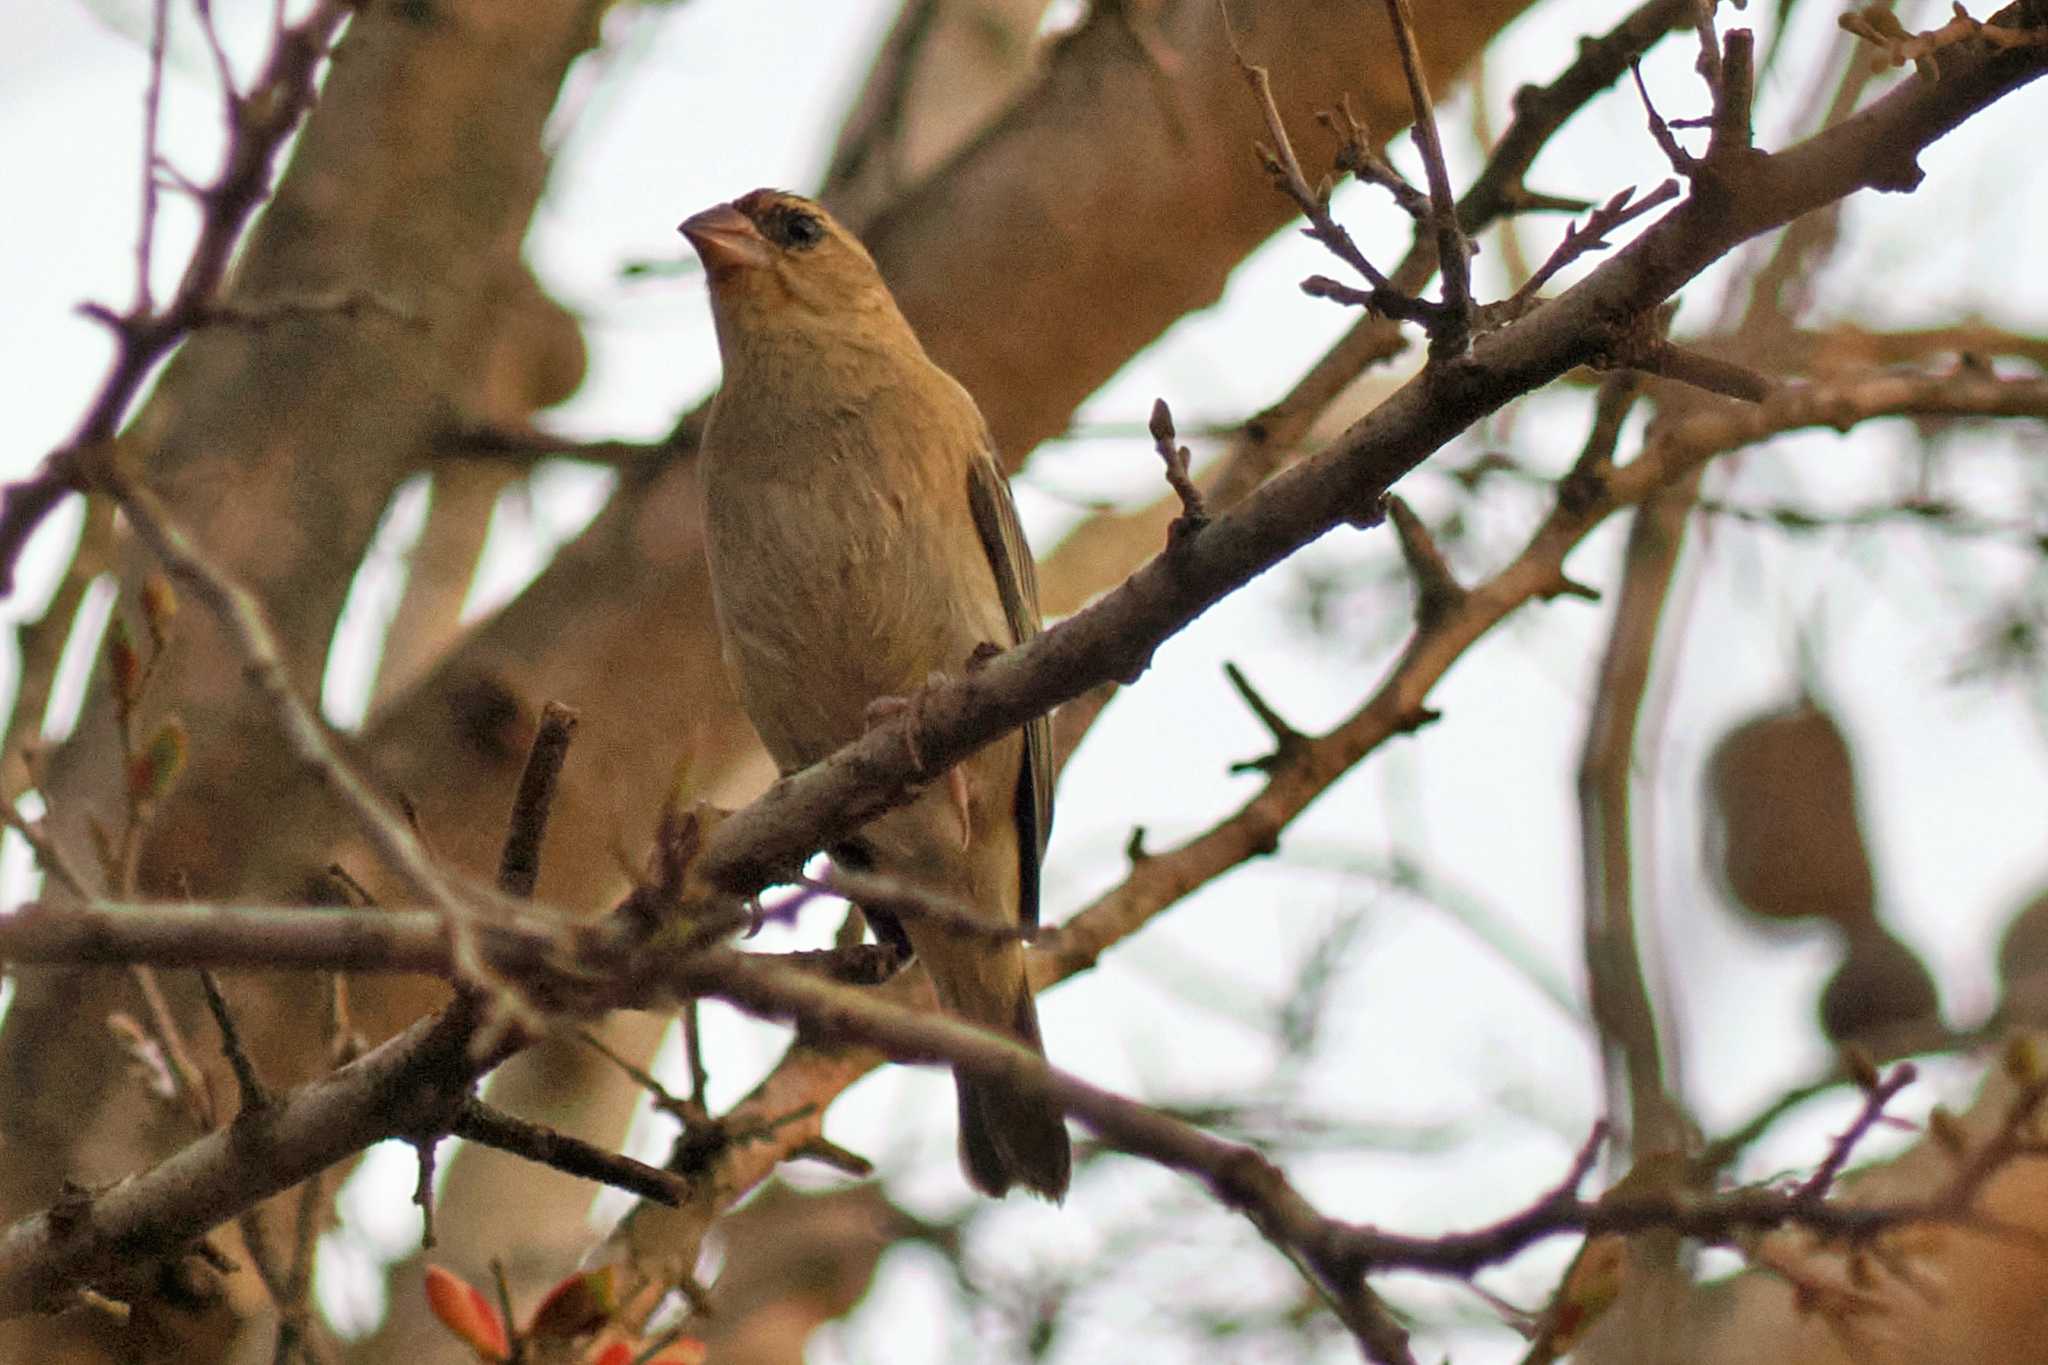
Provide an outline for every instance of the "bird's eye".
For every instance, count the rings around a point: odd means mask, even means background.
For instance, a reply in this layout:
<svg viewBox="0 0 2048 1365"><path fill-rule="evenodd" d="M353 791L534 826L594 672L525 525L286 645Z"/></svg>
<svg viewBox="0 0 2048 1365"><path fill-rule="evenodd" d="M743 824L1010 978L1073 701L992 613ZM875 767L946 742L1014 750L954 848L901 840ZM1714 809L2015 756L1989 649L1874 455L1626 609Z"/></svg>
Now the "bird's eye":
<svg viewBox="0 0 2048 1365"><path fill-rule="evenodd" d="M825 238L825 229L819 217L799 209L793 209L777 216L771 235L787 248L801 251L815 246Z"/></svg>

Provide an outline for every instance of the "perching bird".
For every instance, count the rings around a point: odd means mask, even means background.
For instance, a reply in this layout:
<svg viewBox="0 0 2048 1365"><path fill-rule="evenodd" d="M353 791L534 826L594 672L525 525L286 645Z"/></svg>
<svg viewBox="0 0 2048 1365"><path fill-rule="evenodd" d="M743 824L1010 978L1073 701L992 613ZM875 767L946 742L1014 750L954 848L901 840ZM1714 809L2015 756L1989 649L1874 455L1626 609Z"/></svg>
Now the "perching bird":
<svg viewBox="0 0 2048 1365"><path fill-rule="evenodd" d="M929 359L864 248L817 204L766 188L692 216L680 226L706 266L724 375L701 447L713 597L725 655L747 714L784 773L817 761L863 734L876 705L914 696L934 674L962 672L988 645L1007 649L1040 631L1035 571L984 421L967 391ZM1050 732L1043 717L964 760L950 776L862 828L834 857L915 883L993 924L1030 930L1037 926L1040 863L1051 820ZM956 1073L962 1166L975 1187L997 1197L1018 1184L1057 1201L1069 1185L1070 1147L1061 1112L1046 1100ZM942 918L905 915L898 926L871 912L878 931L906 941L928 970L945 1010L1043 1052L1020 942L947 928Z"/></svg>

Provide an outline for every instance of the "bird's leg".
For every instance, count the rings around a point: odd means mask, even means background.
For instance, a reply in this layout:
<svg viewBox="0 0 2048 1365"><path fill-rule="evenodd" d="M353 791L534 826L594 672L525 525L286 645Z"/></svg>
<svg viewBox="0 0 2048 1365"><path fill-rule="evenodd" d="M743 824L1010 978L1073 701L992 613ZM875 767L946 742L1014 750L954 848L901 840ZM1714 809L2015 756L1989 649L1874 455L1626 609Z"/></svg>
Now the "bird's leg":
<svg viewBox="0 0 2048 1365"><path fill-rule="evenodd" d="M948 774L950 792L959 820L962 848L966 849L971 844L972 828L970 797L964 770L956 765ZM1003 653L1002 648L992 642L983 641L976 644L965 662L965 670L970 675L978 671Z"/></svg>

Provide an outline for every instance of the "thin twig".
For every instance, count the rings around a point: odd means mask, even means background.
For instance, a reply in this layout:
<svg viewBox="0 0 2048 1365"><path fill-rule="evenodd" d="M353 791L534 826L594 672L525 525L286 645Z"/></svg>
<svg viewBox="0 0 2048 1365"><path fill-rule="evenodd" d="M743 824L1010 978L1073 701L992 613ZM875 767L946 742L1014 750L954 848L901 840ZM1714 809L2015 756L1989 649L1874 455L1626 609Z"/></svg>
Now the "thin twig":
<svg viewBox="0 0 2048 1365"><path fill-rule="evenodd" d="M1639 64L1631 63L1631 70L1639 96L1644 108L1653 140L1674 170L1681 175L1690 177L1697 171L1698 161L1678 143L1670 126L1660 114L1652 100L1642 76Z"/></svg>
<svg viewBox="0 0 2048 1365"><path fill-rule="evenodd" d="M693 1075L693 1095L686 1100L673 1094L657 1078L610 1047L595 1031L586 1028L577 1030L577 1039L605 1058L648 1093L655 1108L687 1124L709 1121L708 1111L704 1108L701 1090L696 1088ZM696 1001L688 1003L693 1013ZM686 1014L685 1029L691 1028Z"/></svg>
<svg viewBox="0 0 2048 1365"><path fill-rule="evenodd" d="M1628 71L1630 63L1687 16L1692 0L1649 0L1604 35L1581 44L1573 60L1549 85L1524 87L1514 96L1514 116L1488 161L1458 203L1459 220L1466 234L1476 234L1504 215L1532 210L1585 211L1590 203L1531 191L1523 180L1538 154L1581 107ZM1228 510L1301 451L1297 448L1314 422L1366 368L1400 354L1405 344L1397 320L1367 313L1315 362L1280 400L1238 427L1229 447L1203 479L1208 509L1215 515ZM1052 595L1063 581L1096 573L1095 561L1114 553L1102 547L1127 540L1130 523L1162 524L1169 514L1162 503L1138 513L1099 516L1072 534L1041 563L1041 581ZM1415 296L1435 273L1435 236L1420 224L1407 252L1388 277L1402 295ZM1062 753L1070 753L1115 689L1064 705L1055 719Z"/></svg>
<svg viewBox="0 0 2048 1365"><path fill-rule="evenodd" d="M1163 398L1157 398L1149 418L1148 429L1164 465L1167 482L1182 506L1181 514L1172 525L1170 534L1175 542L1199 531L1209 520L1202 492L1190 474L1190 453L1186 446L1179 445L1171 411Z"/></svg>
<svg viewBox="0 0 2048 1365"><path fill-rule="evenodd" d="M472 1097L463 1107L455 1121L452 1134L577 1177L609 1185L671 1207L676 1207L690 1194L690 1182L667 1171L507 1113Z"/></svg>
<svg viewBox="0 0 2048 1365"><path fill-rule="evenodd" d="M511 427L476 424L456 424L437 436L431 449L436 458L503 461L523 468L547 459L566 459L622 468L642 468L688 453L688 445L673 438L650 442L615 440L582 441L534 427Z"/></svg>
<svg viewBox="0 0 2048 1365"><path fill-rule="evenodd" d="M1699 44L1699 53L1696 64L1696 69L1706 84L1716 103L1720 102L1724 86L1721 49L1715 26L1715 10L1719 0L1693 0L1694 22Z"/></svg>
<svg viewBox="0 0 2048 1365"><path fill-rule="evenodd" d="M690 1101L701 1109L705 1106L708 1083L708 1072L703 1053L699 1002L692 1000L687 1003L682 1016L683 1041L690 1084Z"/></svg>
<svg viewBox="0 0 2048 1365"><path fill-rule="evenodd" d="M1414 113L1411 135L1422 159L1430 196L1432 224L1437 243L1445 320L1440 331L1432 330L1432 354L1455 355L1463 351L1469 330L1472 301L1470 282L1470 246L1460 227L1435 112L1413 26L1409 0L1385 0Z"/></svg>
<svg viewBox="0 0 2048 1365"><path fill-rule="evenodd" d="M1627 1115L1625 1149L1638 1155L1679 1150L1684 1137L1680 1115L1666 1087L1655 1007L1644 977L1634 875L1632 786L1636 774L1635 732L1650 676L1660 621L1680 556L1693 485L1690 477L1638 507L1631 525L1622 586L1601 665L1592 717L1584 740L1578 776L1584 892L1583 947L1594 1017L1601 1030L1611 1108Z"/></svg>
<svg viewBox="0 0 2048 1365"><path fill-rule="evenodd" d="M1634 186L1619 192L1590 213L1583 225L1568 225L1558 246L1509 299L1485 309L1488 322L1512 320L1525 314L1536 302L1543 287L1560 271L1587 252L1608 248L1607 234L1678 196L1680 188L1675 180L1666 180L1642 199L1633 199Z"/></svg>
<svg viewBox="0 0 2048 1365"><path fill-rule="evenodd" d="M169 0L153 0L149 53L149 74L145 97L141 214L136 247L137 273L134 309L138 314L153 310L154 300L151 276L160 188L156 173L159 159L159 131L169 14Z"/></svg>
<svg viewBox="0 0 2048 1365"><path fill-rule="evenodd" d="M1270 771L1281 764L1295 759L1308 736L1294 726L1263 696L1237 664L1227 660L1222 667L1227 681L1273 740L1274 750L1264 758L1232 765L1232 771Z"/></svg>
<svg viewBox="0 0 2048 1365"><path fill-rule="evenodd" d="M274 1102L243 1046L232 1012L212 972L202 968L197 973L208 1008L221 1034L222 1053L236 1079L240 1093L240 1106L237 1119L250 1117L270 1107Z"/></svg>
<svg viewBox="0 0 2048 1365"><path fill-rule="evenodd" d="M1917 1079L1917 1069L1911 1063L1903 1063L1893 1068L1889 1075L1865 1090L1863 1106L1848 1128L1836 1138L1822 1162L1798 1188L1797 1197L1818 1201L1827 1195L1855 1149L1883 1116L1886 1105L1901 1091Z"/></svg>
<svg viewBox="0 0 2048 1365"><path fill-rule="evenodd" d="M878 1046L897 1056L942 1059L958 1071L1038 1088L1107 1144L1201 1179L1224 1205L1245 1214L1269 1240L1298 1252L1322 1273L1348 1286L1354 1277L1396 1269L1465 1276L1560 1231L1631 1233L1660 1228L1725 1246L1754 1230L1797 1225L1821 1237L1859 1243L1910 1221L1981 1225L1982 1221L1946 1199L1887 1206L1848 1206L1755 1187L1705 1193L1650 1190L1628 1200L1591 1202L1559 1191L1486 1228L1428 1237L1410 1237L1329 1218L1317 1211L1264 1155L1054 1069L1016 1043L939 1014L916 1011L726 950L711 950L674 965L676 985L772 1018L800 1018L813 1030ZM1581 1173L1590 1142L1573 1165Z"/></svg>
<svg viewBox="0 0 2048 1365"><path fill-rule="evenodd" d="M1443 614L1455 608L1466 592L1423 523L1402 498L1390 494L1387 500L1388 510L1404 560L1416 585L1416 621L1419 629L1426 630Z"/></svg>
<svg viewBox="0 0 2048 1365"><path fill-rule="evenodd" d="M440 1137L436 1136L415 1137L411 1143L414 1149L416 1176L411 1201L421 1212L421 1250L432 1250L436 1245L434 1182Z"/></svg>
<svg viewBox="0 0 2048 1365"><path fill-rule="evenodd" d="M531 897L538 882L541 844L560 772L577 725L576 712L558 702L545 702L516 794L501 855L497 881L499 891L521 899Z"/></svg>
<svg viewBox="0 0 2048 1365"><path fill-rule="evenodd" d="M1771 381L1745 366L1683 347L1660 338L1620 348L1617 359L1633 368L1713 393L1751 403L1760 403L1768 397L1773 387Z"/></svg>
<svg viewBox="0 0 2048 1365"><path fill-rule="evenodd" d="M220 86L229 126L233 127L240 117L242 97L235 81L233 69L213 15L212 6L213 0L194 0L194 7L199 20L199 26L215 67L216 78Z"/></svg>

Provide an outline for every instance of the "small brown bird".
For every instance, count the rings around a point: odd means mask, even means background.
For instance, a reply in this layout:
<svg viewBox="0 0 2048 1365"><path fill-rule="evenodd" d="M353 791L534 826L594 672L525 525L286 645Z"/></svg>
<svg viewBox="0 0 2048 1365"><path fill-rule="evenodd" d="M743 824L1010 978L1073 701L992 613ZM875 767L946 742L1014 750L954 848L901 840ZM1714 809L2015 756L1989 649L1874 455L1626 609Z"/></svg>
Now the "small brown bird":
<svg viewBox="0 0 2048 1365"><path fill-rule="evenodd" d="M863 734L876 705L914 695L933 674L961 670L986 646L1011 647L1040 631L1034 567L982 416L964 388L929 359L862 245L813 202L766 188L692 216L680 226L706 266L724 374L701 447L713 596L725 655L749 717L784 773L812 764ZM1044 717L965 760L949 775L831 851L837 861L905 879L1005 928L1036 929L1040 862L1051 822L1050 734ZM1061 1111L1043 1099L956 1073L962 1166L975 1187L998 1197L1017 1184L1057 1201L1069 1186L1070 1147ZM1020 942L949 929L940 918L904 915L900 925L870 911L877 932L908 945L927 968L945 1010L1043 1052Z"/></svg>

